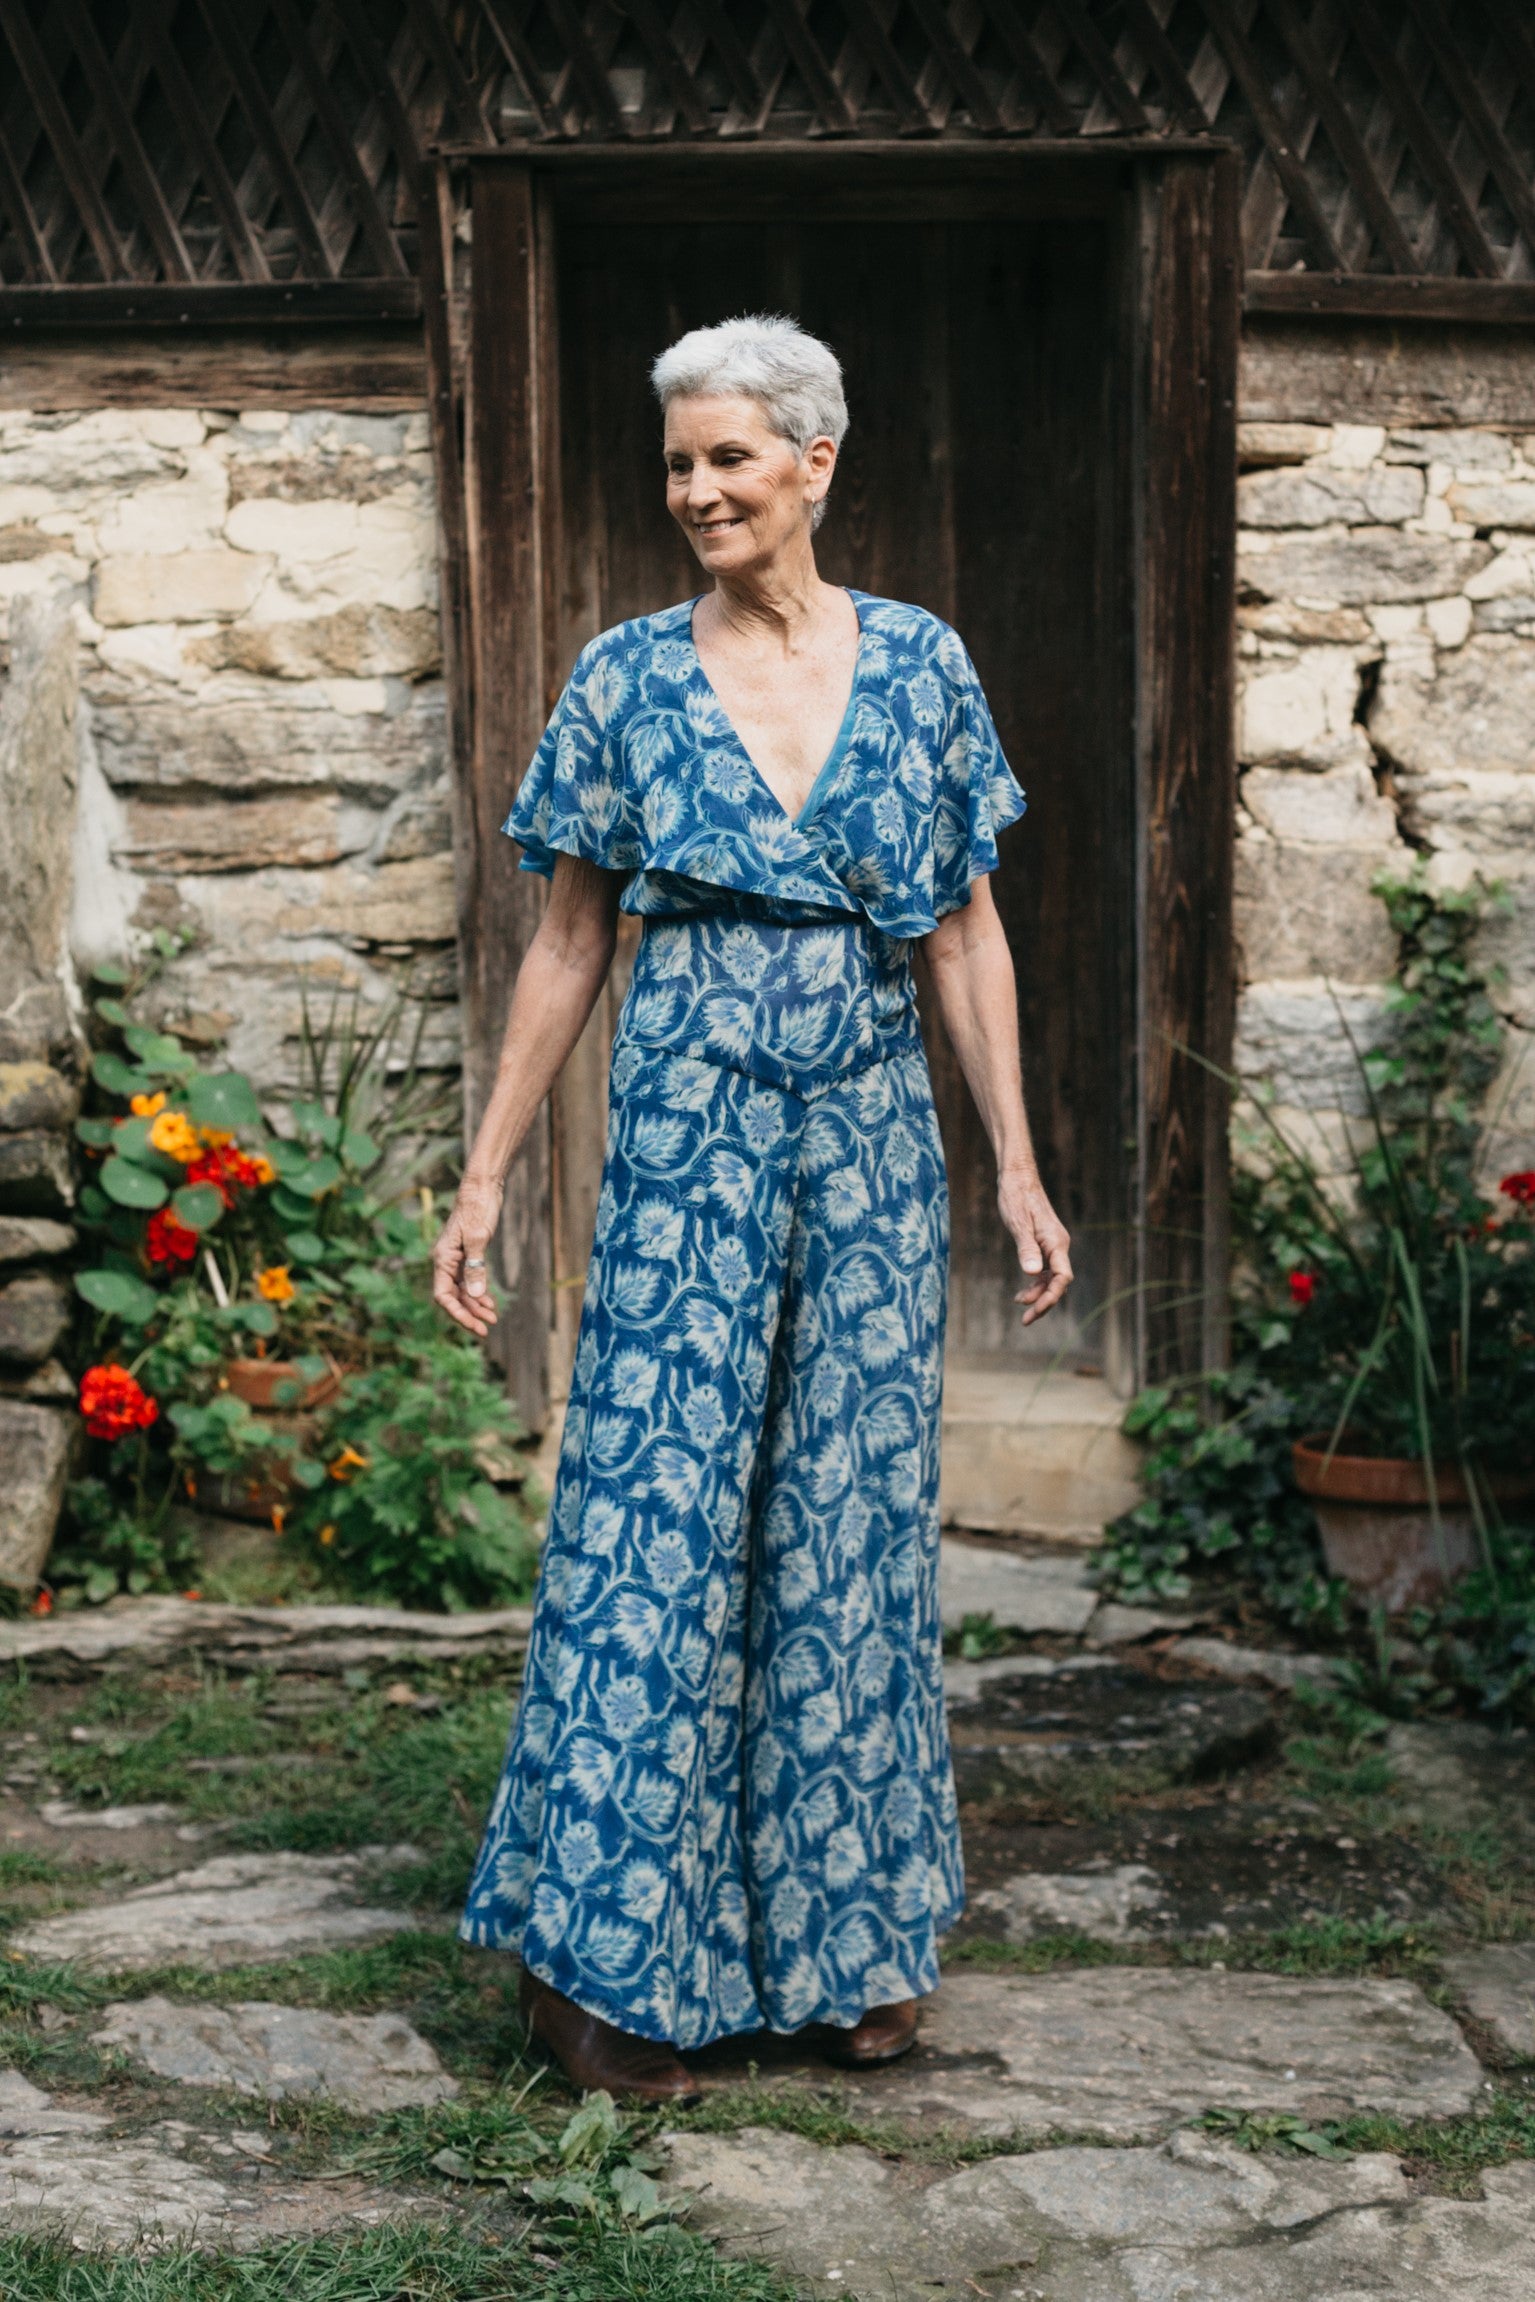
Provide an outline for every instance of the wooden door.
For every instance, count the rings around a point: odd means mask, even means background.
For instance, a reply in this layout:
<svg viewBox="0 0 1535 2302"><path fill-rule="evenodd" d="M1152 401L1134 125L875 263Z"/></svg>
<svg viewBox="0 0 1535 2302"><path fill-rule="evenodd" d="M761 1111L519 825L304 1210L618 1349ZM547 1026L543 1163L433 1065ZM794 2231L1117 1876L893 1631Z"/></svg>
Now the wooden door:
<svg viewBox="0 0 1535 2302"><path fill-rule="evenodd" d="M1004 838L995 890L1017 962L1029 1098L1045 1172L1078 1245L1074 1325L1056 1328L1045 1348L1090 1361L1104 1357L1105 1307L1124 1280L1130 1189L1134 758L1123 467L1114 384L1118 249L1106 220L828 221L677 226L573 224L558 233L565 660L597 629L698 591L702 573L663 507L659 420L646 373L655 354L684 330L746 310L787 311L834 346L845 366L852 424L817 551L826 578L921 604L955 624L975 658L1010 758L1030 794L1030 815ZM954 1224L951 1342L961 1350L1020 1350L1015 1254L996 1214L991 1151L940 1031L929 1032L948 1157ZM565 1268L583 1249L572 1207ZM581 1182L583 1207L595 1187L589 1158Z"/></svg>

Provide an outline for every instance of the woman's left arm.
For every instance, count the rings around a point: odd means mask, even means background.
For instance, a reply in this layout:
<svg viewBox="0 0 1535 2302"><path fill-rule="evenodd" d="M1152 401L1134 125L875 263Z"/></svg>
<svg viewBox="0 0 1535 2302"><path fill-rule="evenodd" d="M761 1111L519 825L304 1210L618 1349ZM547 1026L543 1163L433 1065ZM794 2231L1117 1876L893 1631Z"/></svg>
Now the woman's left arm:
<svg viewBox="0 0 1535 2302"><path fill-rule="evenodd" d="M946 1030L998 1160L998 1210L1016 1243L1025 1283L1016 1299L1024 1305L1024 1326L1039 1320L1063 1297L1072 1280L1068 1233L1053 1210L1040 1179L1023 1100L1014 969L1005 934L991 895L988 877L971 882L969 905L945 915L935 931L916 945Z"/></svg>

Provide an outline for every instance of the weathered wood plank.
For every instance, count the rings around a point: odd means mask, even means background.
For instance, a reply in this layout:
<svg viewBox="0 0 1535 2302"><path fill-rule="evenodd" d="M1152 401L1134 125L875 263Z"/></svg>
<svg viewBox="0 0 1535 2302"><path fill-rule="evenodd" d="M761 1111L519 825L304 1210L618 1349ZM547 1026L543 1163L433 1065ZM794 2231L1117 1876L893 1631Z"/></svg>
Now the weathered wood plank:
<svg viewBox="0 0 1535 2302"><path fill-rule="evenodd" d="M1432 276L1256 271L1247 274L1242 300L1245 312L1305 315L1334 313L1344 318L1527 325L1535 321L1535 281L1448 279Z"/></svg>
<svg viewBox="0 0 1535 2302"><path fill-rule="evenodd" d="M1456 426L1535 427L1535 327L1376 323L1249 316L1243 327L1239 412L1244 420L1373 423L1391 426Z"/></svg>
<svg viewBox="0 0 1535 2302"><path fill-rule="evenodd" d="M1233 730L1235 449L1239 266L1237 161L1234 154L1209 163L1173 162L1143 192L1149 249L1143 293L1139 718L1141 803L1139 1138L1142 1164L1139 1253L1146 1378L1219 1364L1225 1349L1228 1172L1226 1093L1210 1065L1229 1065L1235 987L1230 910L1235 777Z"/></svg>
<svg viewBox="0 0 1535 2302"><path fill-rule="evenodd" d="M471 1129L488 1097L515 976L544 909L545 884L518 869L518 850L499 830L546 720L548 676L546 523L550 515L546 394L537 205L531 170L504 167L473 173L474 261L472 265L465 430L465 487L474 697L473 744L457 816L464 895L460 918L465 1087ZM551 1276L550 1128L542 1112L509 1176L498 1247L506 1310L496 1332L496 1348L525 1421L536 1431L546 1415Z"/></svg>
<svg viewBox="0 0 1535 2302"><path fill-rule="evenodd" d="M351 327L318 331L184 328L178 332L74 329L58 333L6 331L0 338L0 407L52 412L98 407L327 408L383 413L418 409L427 401L426 371L420 329L409 325L374 329Z"/></svg>

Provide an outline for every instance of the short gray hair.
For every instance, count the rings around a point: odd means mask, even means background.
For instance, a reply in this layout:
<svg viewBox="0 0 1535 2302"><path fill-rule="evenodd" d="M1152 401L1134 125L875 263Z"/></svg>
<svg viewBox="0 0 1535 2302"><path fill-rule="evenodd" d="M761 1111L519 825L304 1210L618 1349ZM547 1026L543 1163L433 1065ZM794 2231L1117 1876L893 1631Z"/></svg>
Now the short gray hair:
<svg viewBox="0 0 1535 2302"><path fill-rule="evenodd" d="M840 363L828 346L785 317L759 313L687 333L654 361L651 379L663 409L678 397L742 395L757 401L773 430L803 453L816 436L829 436L840 449L849 422Z"/></svg>

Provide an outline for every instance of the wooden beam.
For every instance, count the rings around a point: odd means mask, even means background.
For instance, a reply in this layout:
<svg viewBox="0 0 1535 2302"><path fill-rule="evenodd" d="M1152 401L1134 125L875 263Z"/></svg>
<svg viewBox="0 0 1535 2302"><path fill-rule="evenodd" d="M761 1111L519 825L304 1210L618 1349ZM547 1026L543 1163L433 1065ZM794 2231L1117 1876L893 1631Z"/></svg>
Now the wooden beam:
<svg viewBox="0 0 1535 2302"><path fill-rule="evenodd" d="M468 141L483 144L491 140L480 105L464 71L454 41L444 25L433 0L406 0L406 10L409 22L442 78L448 108L458 123L458 133Z"/></svg>
<svg viewBox="0 0 1535 2302"><path fill-rule="evenodd" d="M458 804L461 988L467 1125L474 1128L489 1096L515 977L544 909L545 883L518 869L519 852L500 828L548 716L554 474L551 470L549 288L542 274L538 194L531 168L472 171L474 231L464 425L465 543L469 607L472 740L462 764ZM546 1412L552 1297L550 1131L547 1111L541 1112L508 1180L496 1252L507 1305L495 1335L509 1386L530 1429L540 1429Z"/></svg>
<svg viewBox="0 0 1535 2302"><path fill-rule="evenodd" d="M1115 61L1113 53L1093 21L1084 0L1055 0L1055 11L1082 56L1122 129L1130 133L1148 133L1152 125L1140 102L1126 82Z"/></svg>
<svg viewBox="0 0 1535 2302"><path fill-rule="evenodd" d="M6 327L0 333L0 407L51 412L98 408L325 408L378 414L415 411L426 406L427 388L420 327L412 323L276 329L203 327L194 320L175 329Z"/></svg>
<svg viewBox="0 0 1535 2302"><path fill-rule="evenodd" d="M849 134L856 131L857 123L852 109L835 81L806 22L798 0L764 0L768 14L779 33L821 119L822 126L829 134Z"/></svg>
<svg viewBox="0 0 1535 2302"><path fill-rule="evenodd" d="M527 38L521 15L507 0L478 0L480 11L502 53L521 84L543 134L552 135L559 132L559 124L542 74ZM362 0L345 0L348 8L360 8Z"/></svg>
<svg viewBox="0 0 1535 2302"><path fill-rule="evenodd" d="M937 64L949 80L960 102L966 107L975 126L982 134L994 135L1004 132L1005 124L981 74L951 24L943 0L909 0L932 47Z"/></svg>
<svg viewBox="0 0 1535 2302"><path fill-rule="evenodd" d="M1176 51L1146 0L1124 0L1125 20L1130 35L1159 80L1168 108L1185 131L1203 135L1212 127L1191 85Z"/></svg>
<svg viewBox="0 0 1535 2302"><path fill-rule="evenodd" d="M605 70L586 33L574 0L545 0L548 12L567 56L569 73L583 93L596 123L610 139L627 140L631 129L619 106Z"/></svg>
<svg viewBox="0 0 1535 2302"><path fill-rule="evenodd" d="M21 0L0 0L0 24L80 221L90 241L104 280L120 280L131 276L116 230Z"/></svg>
<svg viewBox="0 0 1535 2302"><path fill-rule="evenodd" d="M1248 312L1471 324L1529 324L1535 321L1535 282L1378 274L1258 271L1246 274L1243 307Z"/></svg>
<svg viewBox="0 0 1535 2302"><path fill-rule="evenodd" d="M0 203L10 215L20 248L28 280L40 284L53 284L58 278L51 253L34 215L22 176L5 135L0 130Z"/></svg>
<svg viewBox="0 0 1535 2302"><path fill-rule="evenodd" d="M1468 134L1481 147L1491 173L1525 241L1526 254L1535 262L1535 201L1524 165L1515 157L1458 50L1436 0L1407 0L1408 11L1423 39Z"/></svg>
<svg viewBox="0 0 1535 2302"><path fill-rule="evenodd" d="M1046 67L1014 0L987 0L991 23L1007 50L1033 104L1056 136L1071 137L1077 126L1077 116L1064 99Z"/></svg>
<svg viewBox="0 0 1535 2302"><path fill-rule="evenodd" d="M732 89L735 101L747 117L755 116L761 106L764 92L749 55L720 0L692 0L693 11L715 52Z"/></svg>
<svg viewBox="0 0 1535 2302"><path fill-rule="evenodd" d="M69 328L150 327L368 323L419 318L420 288L413 278L388 281L341 280L254 283L218 281L189 283L141 282L0 288L0 321L8 330Z"/></svg>
<svg viewBox="0 0 1535 2302"><path fill-rule="evenodd" d="M1138 1252L1144 1380L1219 1365L1226 1353L1228 1185L1227 1096L1215 1069L1229 1067L1234 1007L1234 957L1231 920L1235 796L1234 703L1235 509L1240 160L1231 153L1142 171L1145 261L1141 292L1139 379L1138 735L1141 833L1138 1133L1141 1165Z"/></svg>
<svg viewBox="0 0 1535 2302"><path fill-rule="evenodd" d="M657 73L691 134L701 137L710 133L713 126L712 114L653 0L628 0L628 13Z"/></svg>

